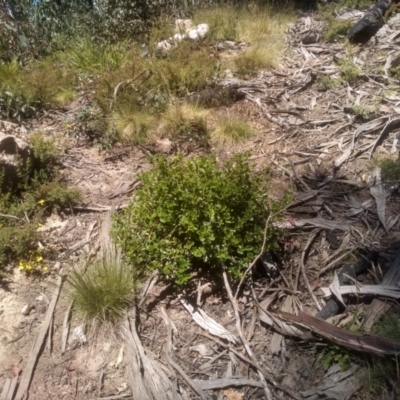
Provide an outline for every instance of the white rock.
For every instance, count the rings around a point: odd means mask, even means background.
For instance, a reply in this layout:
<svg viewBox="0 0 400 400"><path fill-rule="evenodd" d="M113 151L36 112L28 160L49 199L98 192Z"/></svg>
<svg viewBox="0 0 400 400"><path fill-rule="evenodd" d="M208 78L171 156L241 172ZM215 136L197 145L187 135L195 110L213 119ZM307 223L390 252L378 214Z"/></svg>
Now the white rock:
<svg viewBox="0 0 400 400"><path fill-rule="evenodd" d="M203 24L199 24L196 29L197 29L199 35L201 39L205 37L209 30L209 28L208 24L204 23Z"/></svg>
<svg viewBox="0 0 400 400"><path fill-rule="evenodd" d="M186 38L188 36L185 34L178 33L173 36L175 37L173 37L175 41L180 42Z"/></svg>

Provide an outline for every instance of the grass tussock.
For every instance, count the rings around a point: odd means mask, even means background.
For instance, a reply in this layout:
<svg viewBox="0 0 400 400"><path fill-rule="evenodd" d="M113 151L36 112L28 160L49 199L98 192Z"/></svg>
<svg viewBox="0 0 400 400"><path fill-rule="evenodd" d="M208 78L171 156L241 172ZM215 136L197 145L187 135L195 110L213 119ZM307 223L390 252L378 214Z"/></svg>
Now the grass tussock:
<svg viewBox="0 0 400 400"><path fill-rule="evenodd" d="M127 43L121 42L114 44L101 46L93 42L87 38L83 38L75 43L68 49L60 55L69 65L82 72L90 74L104 74L111 71L114 71L121 67L127 60L129 47Z"/></svg>
<svg viewBox="0 0 400 400"><path fill-rule="evenodd" d="M14 60L8 63L0 64L0 117L12 119L18 119L31 116L37 111L43 108L56 108L65 106L73 100L76 96L76 87L78 80L78 75L73 69L59 60L52 58L34 62L24 67L20 66L16 60Z"/></svg>
<svg viewBox="0 0 400 400"><path fill-rule="evenodd" d="M133 269L122 262L120 257L116 255L111 255L92 262L84 268L84 272L77 268L73 269L67 278L67 295L74 301L74 305L80 318L87 324L94 329L101 326L115 326L123 319L128 309L133 303L135 296L135 292L139 280Z"/></svg>
<svg viewBox="0 0 400 400"><path fill-rule="evenodd" d="M252 5L247 7L233 7L221 6L208 10L201 10L196 13L194 19L196 23L203 22L207 22L210 27L210 33L206 40L212 43L222 40L231 40L242 41L248 43L249 48L235 59L235 72L241 77L248 77L254 75L257 70L274 67L278 64L279 58L283 50L283 34L286 24L293 19L289 8L282 9L278 12L270 7L257 5Z"/></svg>
<svg viewBox="0 0 400 400"><path fill-rule="evenodd" d="M224 145L233 145L243 143L253 138L257 135L256 131L246 122L240 119L230 116L224 116L218 120L214 129L212 130L211 135L212 139L217 143Z"/></svg>
<svg viewBox="0 0 400 400"><path fill-rule="evenodd" d="M205 149L209 147L209 130L207 126L207 117L208 113L206 110L186 104L179 104L177 105L171 105L162 116L160 122L157 134L162 138L166 138L170 139L176 143L181 143L187 145L193 145L196 147Z"/></svg>

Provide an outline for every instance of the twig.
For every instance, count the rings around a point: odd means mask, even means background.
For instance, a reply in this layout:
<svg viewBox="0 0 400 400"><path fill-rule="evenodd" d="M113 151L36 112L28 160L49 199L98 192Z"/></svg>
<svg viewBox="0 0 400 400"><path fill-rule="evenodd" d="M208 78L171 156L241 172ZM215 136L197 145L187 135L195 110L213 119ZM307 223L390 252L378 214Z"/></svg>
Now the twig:
<svg viewBox="0 0 400 400"><path fill-rule="evenodd" d="M73 301L71 301L67 309L64 317L63 326L62 336L61 345L61 354L63 354L65 353L68 336L69 330L69 326L68 324L71 310L73 306Z"/></svg>
<svg viewBox="0 0 400 400"><path fill-rule="evenodd" d="M340 261L344 258L348 256L350 254L356 249L353 248L343 254L341 256L334 260L329 264L326 267L322 268L319 272L319 276L320 276L329 270L333 267Z"/></svg>
<svg viewBox="0 0 400 400"><path fill-rule="evenodd" d="M170 356L166 351L164 354L168 363L179 373L186 382L199 397L203 400L208 400L208 396L204 393L204 391L198 387L198 385L194 383L178 364L174 362Z"/></svg>
<svg viewBox="0 0 400 400"><path fill-rule="evenodd" d="M237 304L237 299L233 297L233 295L228 280L226 271L224 270L223 275L225 286L235 314L236 320L236 328L238 332L240 338L245 348L247 353L252 360L258 365L258 363L251 349L249 344L244 336L243 332L241 328L241 322L239 310ZM258 374L263 385L265 394L268 400L272 400L272 395L268 387L266 380L261 371L257 370Z"/></svg>
<svg viewBox="0 0 400 400"><path fill-rule="evenodd" d="M49 307L44 321L41 328L39 335L36 340L29 356L26 367L24 368L18 390L16 395L15 400L21 400L25 398L27 394L30 384L35 366L40 353L49 328L50 321L51 321L61 288L62 282L62 277L60 276L57 283L57 287L53 296L51 303Z"/></svg>
<svg viewBox="0 0 400 400"><path fill-rule="evenodd" d="M20 221L21 219L13 215L5 214L0 213L0 217L11 218L16 219Z"/></svg>
<svg viewBox="0 0 400 400"><path fill-rule="evenodd" d="M319 234L320 230L319 230L313 234L308 240L304 248L302 253L302 257L307 253L309 248L316 237ZM299 279L301 268L301 264L296 275L296 279L293 291L296 292L298 287Z"/></svg>
<svg viewBox="0 0 400 400"><path fill-rule="evenodd" d="M288 159L289 162L292 168L296 179L303 185L306 190L310 191L311 189L298 174L293 162L291 159Z"/></svg>
<svg viewBox="0 0 400 400"><path fill-rule="evenodd" d="M265 247L267 238L267 234L270 220L273 219L271 218L275 216L279 213L273 214L275 215L269 214L269 215L266 222L264 231L263 240L263 241L260 253L259 253L248 267L244 273L239 283L235 293L235 299L237 299L241 288L245 280L247 275L249 272L254 266L258 260L262 255L264 252Z"/></svg>
<svg viewBox="0 0 400 400"><path fill-rule="evenodd" d="M304 282L308 291L310 296L314 302L319 312L322 308L318 302L311 288L306 274L305 267L306 248L304 248L303 253L302 251L300 262L300 266ZM319 234L320 230L318 230L312 237L310 243L314 240L317 235Z"/></svg>
<svg viewBox="0 0 400 400"><path fill-rule="evenodd" d="M280 385L266 370L257 363L247 357L241 352L240 352L230 345L225 343L214 337L205 332L199 331L199 334L215 342L220 346L230 351L243 361L247 363L259 371L261 371L264 376L276 389L280 390L288 395L292 398L296 400L300 400L300 398L298 397L289 390Z"/></svg>

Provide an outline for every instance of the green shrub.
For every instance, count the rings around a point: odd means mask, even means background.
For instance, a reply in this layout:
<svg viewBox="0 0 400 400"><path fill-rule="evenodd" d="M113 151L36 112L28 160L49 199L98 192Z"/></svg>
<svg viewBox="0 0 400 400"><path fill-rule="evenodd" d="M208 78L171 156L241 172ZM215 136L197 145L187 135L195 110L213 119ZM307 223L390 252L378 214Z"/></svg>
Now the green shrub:
<svg viewBox="0 0 400 400"><path fill-rule="evenodd" d="M266 197L266 174L255 175L251 172L246 156L241 155L227 162L224 167L219 167L215 158L211 156L198 156L185 161L181 155L170 160L159 157L153 159L153 168L139 177L143 185L136 193L135 200L120 214L115 217L113 233L117 242L122 248L130 263L147 271L158 269L163 276L179 285L187 284L195 273L210 275L221 274L223 267L234 278L239 278L249 263L261 249L265 222L269 214L278 209L278 205L270 205ZM271 225L268 231L267 249L274 249L276 242L274 230Z"/></svg>
<svg viewBox="0 0 400 400"><path fill-rule="evenodd" d="M58 155L53 141L47 140L39 133L31 135L32 152L29 156L18 160L15 173L7 172L0 168L0 210L5 216L0 216L0 270L9 262L24 260L25 264L33 265L27 255L30 251L36 251L38 241L40 237L36 229L46 215L52 212L57 211L79 201L80 195L76 189L70 189L62 178L58 169Z"/></svg>
<svg viewBox="0 0 400 400"><path fill-rule="evenodd" d="M359 79L361 75L361 71L350 58L345 58L347 59L340 60L339 63L339 69L343 80L347 82L353 83Z"/></svg>
<svg viewBox="0 0 400 400"><path fill-rule="evenodd" d="M381 168L382 172L382 178L388 181L399 181L400 179L400 161L399 159L395 160L388 158L384 158L375 163Z"/></svg>

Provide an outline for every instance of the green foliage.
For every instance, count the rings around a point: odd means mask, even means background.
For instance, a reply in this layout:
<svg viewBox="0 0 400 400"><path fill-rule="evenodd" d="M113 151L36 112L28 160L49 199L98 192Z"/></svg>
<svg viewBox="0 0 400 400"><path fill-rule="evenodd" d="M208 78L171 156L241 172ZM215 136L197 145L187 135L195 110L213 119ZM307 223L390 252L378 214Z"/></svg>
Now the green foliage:
<svg viewBox="0 0 400 400"><path fill-rule="evenodd" d="M38 237L35 226L33 224L25 223L15 223L11 224L6 218L0 218L0 277L3 273L3 269L8 262L12 260L21 260L25 258L30 249L36 249Z"/></svg>
<svg viewBox="0 0 400 400"><path fill-rule="evenodd" d="M351 82L353 83L359 79L361 75L361 71L354 63L350 58L345 58L339 62L339 69L343 80L347 82Z"/></svg>
<svg viewBox="0 0 400 400"><path fill-rule="evenodd" d="M335 79L328 76L322 75L318 75L315 84L320 91L326 91L331 89L340 84L340 79Z"/></svg>
<svg viewBox="0 0 400 400"><path fill-rule="evenodd" d="M382 176L385 180L390 181L399 181L400 179L400 159L395 160L388 158L384 158L376 162L381 169L382 171Z"/></svg>
<svg viewBox="0 0 400 400"><path fill-rule="evenodd" d="M62 54L62 58L73 67L82 72L98 75L107 73L118 69L126 62L128 55L128 45L124 42L119 42L115 44L102 45L92 41L87 38L82 38L74 43Z"/></svg>
<svg viewBox="0 0 400 400"><path fill-rule="evenodd" d="M183 105L171 106L163 116L163 124L162 128L163 132L163 136L173 140L174 142L185 145L193 144L197 147L205 149L209 148L209 132L206 121L206 111L184 104Z"/></svg>
<svg viewBox="0 0 400 400"><path fill-rule="evenodd" d="M74 301L74 305L80 317L94 328L104 325L110 325L115 326L121 321L125 314L127 309L132 305L135 297L135 290L140 279L133 269L122 262L118 256L112 255L89 263L81 270L74 268L69 274L67 278L67 295Z"/></svg>
<svg viewBox="0 0 400 400"><path fill-rule="evenodd" d="M399 314L393 313L387 313L373 328L373 332L378 335L396 340L400 340L400 318Z"/></svg>
<svg viewBox="0 0 400 400"><path fill-rule="evenodd" d="M32 153L25 158L21 157L18 161L15 171L0 169L0 211L7 216L0 216L0 269L8 262L19 260L25 260L29 250L36 250L38 241L40 237L36 229L45 216L54 211L58 211L78 201L80 197L78 190L70 189L62 179L58 170L58 156L53 141L46 140L39 132L31 136L32 148Z"/></svg>
<svg viewBox="0 0 400 400"><path fill-rule="evenodd" d="M212 137L218 142L222 144L236 144L244 142L256 136L256 131L245 121L232 117L228 116L219 120L218 121L215 128L212 132Z"/></svg>
<svg viewBox="0 0 400 400"><path fill-rule="evenodd" d="M323 351L316 363L316 367L322 367L326 372L332 364L337 363L340 365L342 371L348 370L350 366L350 354L348 350L336 345L328 345Z"/></svg>
<svg viewBox="0 0 400 400"><path fill-rule="evenodd" d="M251 47L238 55L234 60L235 66L235 73L240 77L245 78L249 78L254 76L258 72L262 69L274 67L276 65L277 59L278 50L276 44L272 47L268 47L260 45L256 45Z"/></svg>
<svg viewBox="0 0 400 400"><path fill-rule="evenodd" d="M399 381L398 358L391 358L387 357L384 359L377 357L373 359L367 383L367 387L370 394L376 398L376 396L387 390L387 387L391 387L393 382ZM379 322L375 324L372 330L373 333L381 336L397 340L400 340L400 317L398 313L392 312L388 312Z"/></svg>
<svg viewBox="0 0 400 400"><path fill-rule="evenodd" d="M64 106L72 101L75 97L75 92L77 81L77 75L65 64L54 58L49 58L42 61L33 62L22 68L15 59L8 63L0 64L0 114L3 118L20 120L25 117L30 117L37 111L44 107L55 108Z"/></svg>
<svg viewBox="0 0 400 400"><path fill-rule="evenodd" d="M215 157L203 156L194 157L186 161L180 156L169 160L159 157L153 159L153 169L140 175L140 179L143 184L136 193L135 200L120 214L115 218L114 229L114 236L130 263L147 271L158 269L163 276L179 285L183 285L190 281L194 273L210 275L220 274L225 266L232 278L239 278L249 263L260 250L265 222L269 214L283 206L269 205L265 195L267 174L254 175L251 171L245 155L241 155L226 163L224 167L218 167ZM267 234L267 247L272 250L276 244L275 234L271 224Z"/></svg>
<svg viewBox="0 0 400 400"><path fill-rule="evenodd" d="M324 32L324 36L327 41L331 42L345 39L349 30L353 24L352 20L342 21L336 19L337 11L347 8L358 9L362 9L371 6L371 0L342 0L338 2L330 2L320 3L318 7L318 13L320 18L325 21L326 25Z"/></svg>

